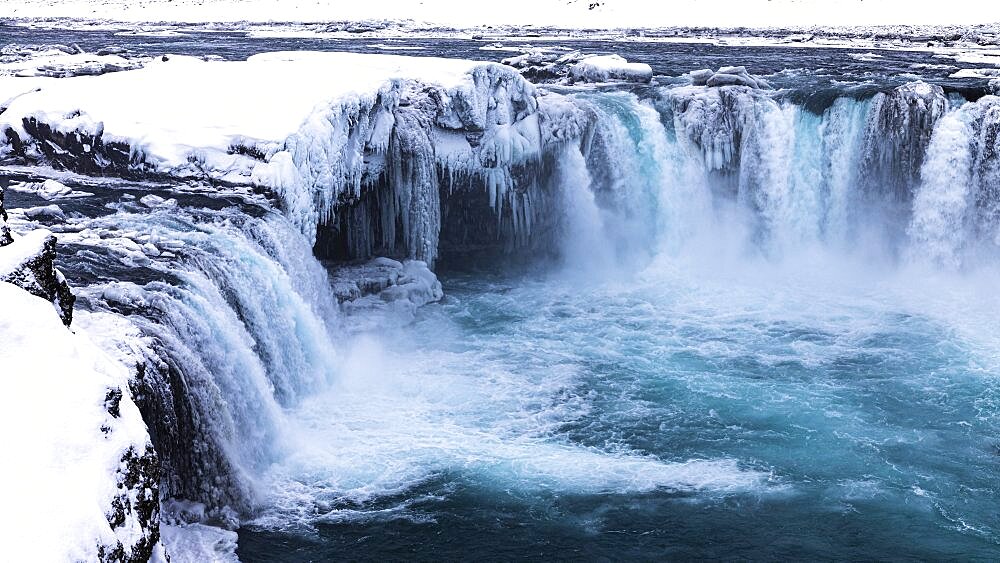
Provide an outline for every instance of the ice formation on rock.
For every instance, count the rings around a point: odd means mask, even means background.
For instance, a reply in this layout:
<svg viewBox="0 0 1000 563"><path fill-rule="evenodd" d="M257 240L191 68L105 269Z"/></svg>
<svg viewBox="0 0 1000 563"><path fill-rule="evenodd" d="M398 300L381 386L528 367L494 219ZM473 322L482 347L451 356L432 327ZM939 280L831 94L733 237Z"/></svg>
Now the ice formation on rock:
<svg viewBox="0 0 1000 563"><path fill-rule="evenodd" d="M55 253L56 237L43 229L32 231L21 237L14 237L6 223L7 216L4 206L4 188L0 185L0 282L12 283L34 295L45 299L53 304L64 324L69 326L72 320L75 297L62 273L55 268Z"/></svg>
<svg viewBox="0 0 1000 563"><path fill-rule="evenodd" d="M918 81L898 87L888 93L879 93L874 97L866 131L863 167L863 178L870 192L881 197L889 197L905 201L910 199L917 184L924 155L937 122L944 114L948 106L948 101L942 87Z"/></svg>
<svg viewBox="0 0 1000 563"><path fill-rule="evenodd" d="M49 163L87 173L115 173L127 176L158 174L205 177L227 184L250 185L273 192L290 218L312 239L320 229L321 241L331 247L326 254L361 259L379 253L434 262L437 256L442 195L477 189L486 192L503 239L521 239L533 213L525 170L538 167L551 147L545 142L563 135L563 116L549 121L539 110L539 96L534 87L510 68L500 65L438 59L407 59L393 56L334 53L269 53L241 63L206 62L174 57L139 70L89 78L67 79L15 98L0 118L0 130L5 131L0 154ZM237 107L198 100L196 110L179 113L133 103L132 99L178 92L172 81L203 79L202 88L234 88L230 80L247 81L262 71L279 73L269 88L255 83ZM293 90L325 64L369 66L355 82L339 81ZM280 104L267 119L261 119L257 109ZM182 105L182 100L164 99L161 104Z"/></svg>
<svg viewBox="0 0 1000 563"><path fill-rule="evenodd" d="M625 82L632 83L650 83L653 75L651 67L643 63L630 63L619 55L601 55L585 54L578 51L566 52L557 48L547 49L537 48L520 55L504 59L501 63L517 69L526 78L537 83L557 83L569 85L583 83Z"/></svg>
<svg viewBox="0 0 1000 563"><path fill-rule="evenodd" d="M694 86L722 87L723 86L746 86L752 88L761 88L770 89L770 84L762 78L750 75L744 66L728 66L719 68L716 72L706 69L693 71L688 74Z"/></svg>

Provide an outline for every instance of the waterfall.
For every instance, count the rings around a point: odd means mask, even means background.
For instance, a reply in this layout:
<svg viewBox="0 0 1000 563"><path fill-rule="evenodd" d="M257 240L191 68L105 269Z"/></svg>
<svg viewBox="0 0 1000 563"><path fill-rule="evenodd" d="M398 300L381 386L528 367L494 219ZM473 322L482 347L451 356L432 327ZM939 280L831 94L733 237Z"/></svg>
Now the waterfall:
<svg viewBox="0 0 1000 563"><path fill-rule="evenodd" d="M921 183L913 204L913 213L908 232L913 242L911 249L915 259L925 258L952 267L960 265L959 254L966 241L967 231L967 212L970 202L972 153L970 113L965 107L951 112L941 119L932 136L920 176Z"/></svg>
<svg viewBox="0 0 1000 563"><path fill-rule="evenodd" d="M565 225L561 245L563 259L571 271L591 275L609 272L612 266L612 252L605 234L605 223L601 210L596 203L590 175L587 169L587 164L579 147L567 143L559 159L556 174L556 182L562 194Z"/></svg>
<svg viewBox="0 0 1000 563"><path fill-rule="evenodd" d="M926 261L952 268L970 265L966 262L980 252L995 255L1000 243L1000 150L997 143L1000 126L1000 98L988 96L974 103L967 103L951 111L938 122L927 149L927 154L920 172L920 188L915 197L912 216L908 231L911 239L912 259Z"/></svg>
<svg viewBox="0 0 1000 563"><path fill-rule="evenodd" d="M990 96L949 109L941 89L918 82L865 100L841 96L818 114L774 92L735 87L652 87L631 91L580 91L531 99L535 113L490 111L491 126L469 131L437 126L415 105L395 107L394 91L357 110L353 128L332 118L313 124L316 135L295 137L304 150L273 160L267 172L293 179L275 199L210 210L196 205L144 208L133 202L115 203L114 213L80 221L63 235L72 253L65 268L71 280L80 280L84 306L127 316L143 333L136 393L165 466L165 495L204 503L219 514L252 512L259 497L256 479L288 451L288 413L310 398L327 391L338 376L337 341L343 317L331 291L327 273L315 256L355 259L405 249L405 256L432 259L445 255L504 252L538 258L556 255L565 268L588 278L682 255L716 259L723 251L792 260L809 252L866 253L873 239L887 264L903 256L952 268L975 266L974 256L1000 249L1000 98ZM339 160L346 156L366 163L363 175ZM335 150L321 143L318 130L336 137Z"/></svg>
<svg viewBox="0 0 1000 563"><path fill-rule="evenodd" d="M284 409L330 384L335 367L332 332L338 317L326 273L312 255L310 245L292 223L271 211L258 218L237 209L181 211L173 209L143 213L128 210L85 222L76 243L80 260L70 257L67 269L71 277L90 264L81 258L96 249L111 249L98 260L104 272L116 266L107 261L133 261L145 271L141 279L94 284L82 291L90 309L124 313L147 335L136 394L166 469L164 495L202 502L215 509L249 510L255 500L254 475L279 455L287 441L283 435ZM140 241L152 259L134 251Z"/></svg>

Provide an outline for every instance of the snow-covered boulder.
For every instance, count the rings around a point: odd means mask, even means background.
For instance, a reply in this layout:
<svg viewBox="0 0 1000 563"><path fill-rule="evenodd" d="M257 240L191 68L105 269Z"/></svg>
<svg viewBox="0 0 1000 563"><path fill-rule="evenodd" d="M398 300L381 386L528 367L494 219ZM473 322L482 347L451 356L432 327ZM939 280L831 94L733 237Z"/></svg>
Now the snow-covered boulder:
<svg viewBox="0 0 1000 563"><path fill-rule="evenodd" d="M48 302L10 283L0 282L0 372L5 391L0 394L0 440L4 448L4 473L0 488L5 507L0 518L0 537L4 558L13 561L69 561L144 562L163 550L159 546L159 465L142 418L128 391L130 370L107 356L83 334L66 329Z"/></svg>
<svg viewBox="0 0 1000 563"><path fill-rule="evenodd" d="M3 204L3 188L0 186L0 282L8 282L50 302L56 309L64 324L68 327L72 320L75 298L64 276L54 266L56 255L56 237L44 229L34 230L21 237L15 237L10 231L6 223L7 216Z"/></svg>
<svg viewBox="0 0 1000 563"><path fill-rule="evenodd" d="M620 81L638 83L649 83L652 79L652 68L646 63L630 63L620 55L608 55L589 57L584 59L570 67L569 75L572 82L603 82Z"/></svg>
<svg viewBox="0 0 1000 563"><path fill-rule="evenodd" d="M994 95L1000 95L1000 78L996 78L989 81L987 88L988 92Z"/></svg>
<svg viewBox="0 0 1000 563"><path fill-rule="evenodd" d="M744 66L726 66L720 68L716 71L705 69L698 70L688 73L689 78L694 86L720 87L726 86L744 86L756 89L761 88L770 88L770 85L764 80L749 74Z"/></svg>
<svg viewBox="0 0 1000 563"><path fill-rule="evenodd" d="M619 55L602 55L584 54L579 51L566 52L562 50L536 48L517 56L504 59L502 64L516 68L527 79L537 83L557 83L561 84L619 82L647 83L652 80L652 70L650 66L642 63L630 63Z"/></svg>
<svg viewBox="0 0 1000 563"><path fill-rule="evenodd" d="M535 83L554 83L563 81L567 78L570 65L578 61L583 56L580 51L572 51L566 52L562 50L535 48L516 56L506 58L501 61L502 64L515 68L527 79Z"/></svg>
<svg viewBox="0 0 1000 563"><path fill-rule="evenodd" d="M360 331L373 329L380 325L409 322L423 305L441 300L444 295L441 283L425 262L413 260L401 262L387 258L381 257L361 264L342 264L331 268L331 284L343 311L350 315L358 315L351 329Z"/></svg>

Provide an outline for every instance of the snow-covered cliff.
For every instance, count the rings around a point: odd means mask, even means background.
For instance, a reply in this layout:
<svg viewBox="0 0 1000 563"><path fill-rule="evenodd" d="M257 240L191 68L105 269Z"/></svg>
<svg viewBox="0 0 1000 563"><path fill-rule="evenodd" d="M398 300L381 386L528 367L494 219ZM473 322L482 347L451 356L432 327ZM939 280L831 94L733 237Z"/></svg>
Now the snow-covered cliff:
<svg viewBox="0 0 1000 563"><path fill-rule="evenodd" d="M0 480L0 494L6 505L0 520L0 543L4 548L4 559L29 561L147 561L159 548L159 464L143 421L129 391L130 368L109 357L83 333L69 330L73 301L68 285L53 265L55 237L45 231L33 231L19 237L9 234L0 190L0 371L6 391L0 395L0 437L5 449L4 479Z"/></svg>

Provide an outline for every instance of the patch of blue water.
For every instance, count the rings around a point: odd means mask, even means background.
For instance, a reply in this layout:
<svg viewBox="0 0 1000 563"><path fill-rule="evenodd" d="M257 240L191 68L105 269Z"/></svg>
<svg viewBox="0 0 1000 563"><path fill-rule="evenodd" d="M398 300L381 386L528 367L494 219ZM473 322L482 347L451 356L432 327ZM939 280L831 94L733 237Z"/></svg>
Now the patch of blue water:
<svg viewBox="0 0 1000 563"><path fill-rule="evenodd" d="M424 310L415 325L384 336L417 372L394 381L392 394L366 381L353 400L383 401L377 414L364 419L364 432L341 427L343 467L373 466L385 490L335 490L345 475L326 475L330 502L289 514L272 513L240 531L240 555L245 561L274 560L280 550L288 560L406 557L418 553L444 558L519 557L658 558L993 558L1000 552L998 409L995 364L942 314L924 314L895 288L817 288L811 291L776 280L774 285L655 277L642 283L583 286L560 280L474 275L446 279L447 301ZM327 413L342 422L358 412L341 404ZM394 471L408 473L396 480L385 477ZM381 430L379 420L395 420Z"/></svg>

